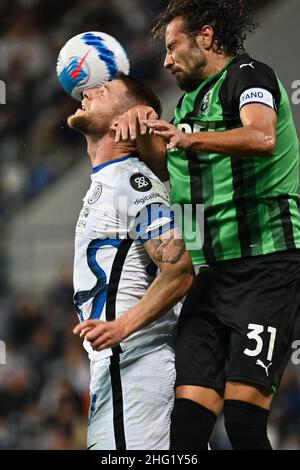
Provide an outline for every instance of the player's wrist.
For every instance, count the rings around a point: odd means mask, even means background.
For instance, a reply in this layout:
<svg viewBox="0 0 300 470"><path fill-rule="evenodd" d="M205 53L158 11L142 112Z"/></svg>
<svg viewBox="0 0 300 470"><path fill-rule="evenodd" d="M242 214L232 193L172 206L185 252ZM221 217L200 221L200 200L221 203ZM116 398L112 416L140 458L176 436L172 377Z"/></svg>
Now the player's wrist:
<svg viewBox="0 0 300 470"><path fill-rule="evenodd" d="M128 314L130 313L128 311L127 313L122 315L117 319L115 320L118 325L119 337L119 342L120 342L126 339L134 331L130 331L132 330L130 319Z"/></svg>
<svg viewBox="0 0 300 470"><path fill-rule="evenodd" d="M188 148L191 150L203 150L203 137L200 132L195 132L197 133L192 133L187 135L188 143Z"/></svg>

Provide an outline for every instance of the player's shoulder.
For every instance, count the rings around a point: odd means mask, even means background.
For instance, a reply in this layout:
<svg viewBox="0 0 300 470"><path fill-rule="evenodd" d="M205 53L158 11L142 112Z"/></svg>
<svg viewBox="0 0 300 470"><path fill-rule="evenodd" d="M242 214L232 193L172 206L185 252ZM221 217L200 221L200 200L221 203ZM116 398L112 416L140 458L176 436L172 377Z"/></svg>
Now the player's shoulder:
<svg viewBox="0 0 300 470"><path fill-rule="evenodd" d="M161 182L158 178L144 162L140 160L137 154L133 154L133 156L124 161L122 165L119 166L119 172L117 176L120 185L124 188L130 191L146 192L150 190L152 186L152 182Z"/></svg>
<svg viewBox="0 0 300 470"><path fill-rule="evenodd" d="M128 159L122 166L122 169L115 184L116 185L115 198L126 197L129 205L133 205L138 208L154 203L164 203L169 205L169 197L165 187L159 179L151 170L148 166L137 157Z"/></svg>
<svg viewBox="0 0 300 470"><path fill-rule="evenodd" d="M281 94L278 80L275 73L272 68L268 65L255 59L247 54L243 54L232 59L227 68L227 73L220 89L219 95L224 109L235 109L235 114L239 113L241 96L247 92L246 96L252 97L249 102L256 102L254 98L259 97L258 101L273 106L273 98L278 109L280 102ZM251 91L250 95L247 93Z"/></svg>
<svg viewBox="0 0 300 470"><path fill-rule="evenodd" d="M241 54L233 59L230 63L227 69L227 79L237 78L241 78L249 76L254 76L259 74L271 76L274 78L276 77L275 73L271 66L254 58L248 54Z"/></svg>

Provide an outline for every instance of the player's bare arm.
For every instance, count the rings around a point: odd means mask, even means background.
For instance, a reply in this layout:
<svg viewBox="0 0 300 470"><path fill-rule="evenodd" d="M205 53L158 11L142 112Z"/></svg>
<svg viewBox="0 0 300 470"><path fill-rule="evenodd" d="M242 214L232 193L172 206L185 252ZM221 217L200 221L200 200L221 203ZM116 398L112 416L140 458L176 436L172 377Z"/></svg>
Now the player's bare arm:
<svg viewBox="0 0 300 470"><path fill-rule="evenodd" d="M160 273L148 289L142 299L132 308L117 319L111 322L104 322L100 320L86 320L77 325L74 329L74 333L85 337L91 344L94 349L98 351L111 347L119 343L133 333L159 318L174 306L192 287L195 279L193 266L189 255L185 249L184 244L175 228L158 237L147 241L144 246L152 260L155 262L160 270Z"/></svg>
<svg viewBox="0 0 300 470"><path fill-rule="evenodd" d="M261 104L248 104L241 109L240 116L243 126L232 130L221 132L198 132L190 134L182 132L172 125L165 121L159 120L145 120L144 123L148 128L153 129L155 135L162 137L167 144L167 149L181 148L202 151L210 151L238 157L261 156L271 156L275 150L276 140L277 114L273 109Z"/></svg>
<svg viewBox="0 0 300 470"><path fill-rule="evenodd" d="M161 237L149 240L148 245L148 252L153 260L156 264L161 263L169 263L174 264L178 262L185 253L185 245L181 237L176 229L175 229L167 233L167 237L164 233ZM150 249L151 255L149 252Z"/></svg>
<svg viewBox="0 0 300 470"><path fill-rule="evenodd" d="M168 178L168 174L166 166L166 145L164 139L149 133L149 128L146 126L145 121L158 119L158 116L152 107L142 105L138 105L131 108L120 116L111 129L115 131L115 142L125 141L129 140L136 141L136 147L141 158L162 181L166 181Z"/></svg>

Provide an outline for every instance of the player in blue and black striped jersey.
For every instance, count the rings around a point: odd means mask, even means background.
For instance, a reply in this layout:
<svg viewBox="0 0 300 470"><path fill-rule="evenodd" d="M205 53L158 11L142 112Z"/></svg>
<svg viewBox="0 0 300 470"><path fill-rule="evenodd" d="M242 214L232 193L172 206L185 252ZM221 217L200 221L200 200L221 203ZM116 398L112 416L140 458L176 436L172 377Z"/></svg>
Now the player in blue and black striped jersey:
<svg viewBox="0 0 300 470"><path fill-rule="evenodd" d="M173 402L175 374L173 343L173 331L178 317L172 308L190 289L194 280L193 266L177 228L174 224L174 216L170 208L168 195L162 183L146 165L141 161L132 142L115 143L115 132L110 128L118 116L135 103L148 104L160 109L159 101L147 87L127 77L122 76L102 87L84 90L82 106L68 121L70 126L82 132L86 137L92 165L92 183L85 197L76 228L74 271L74 299L80 323L73 331L84 338L84 345L91 361L91 401L88 431L88 448L103 450L168 449L170 418ZM156 277L157 267L161 270Z"/></svg>

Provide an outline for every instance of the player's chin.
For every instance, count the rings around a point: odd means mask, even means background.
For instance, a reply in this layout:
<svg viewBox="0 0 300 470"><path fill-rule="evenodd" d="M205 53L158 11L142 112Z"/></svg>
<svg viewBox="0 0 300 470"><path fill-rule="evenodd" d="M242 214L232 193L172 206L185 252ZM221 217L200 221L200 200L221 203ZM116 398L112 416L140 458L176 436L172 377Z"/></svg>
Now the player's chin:
<svg viewBox="0 0 300 470"><path fill-rule="evenodd" d="M87 121L86 116L80 114L76 114L75 112L75 114L68 117L67 122L69 127L76 130L83 131L86 129L87 125Z"/></svg>

